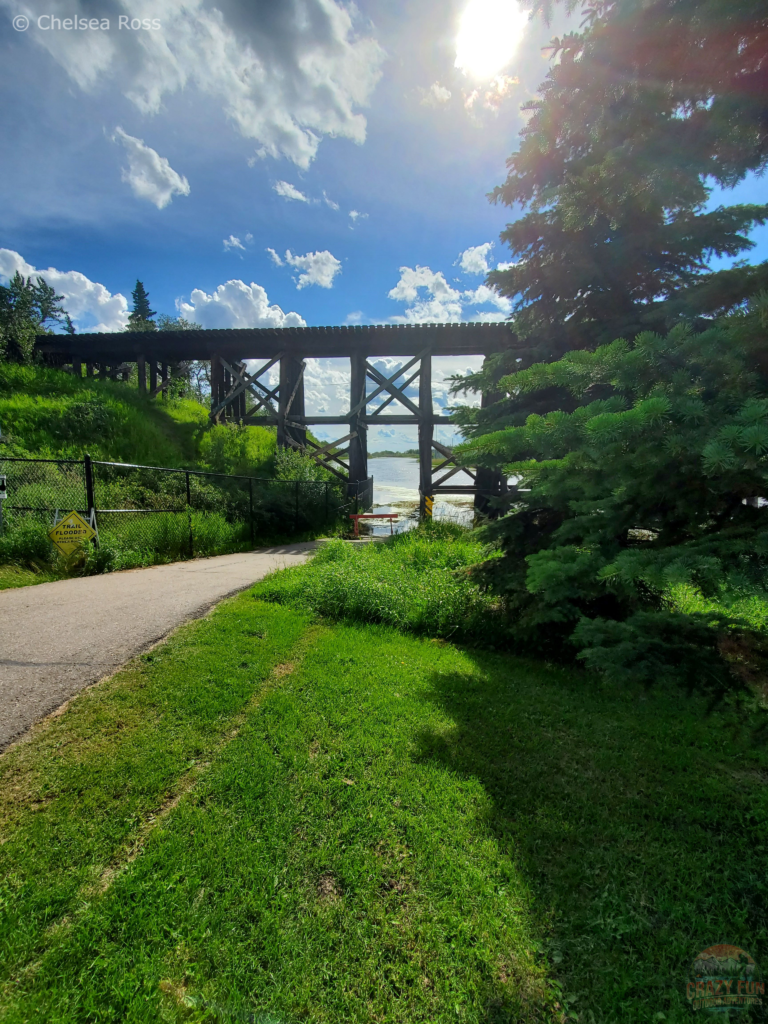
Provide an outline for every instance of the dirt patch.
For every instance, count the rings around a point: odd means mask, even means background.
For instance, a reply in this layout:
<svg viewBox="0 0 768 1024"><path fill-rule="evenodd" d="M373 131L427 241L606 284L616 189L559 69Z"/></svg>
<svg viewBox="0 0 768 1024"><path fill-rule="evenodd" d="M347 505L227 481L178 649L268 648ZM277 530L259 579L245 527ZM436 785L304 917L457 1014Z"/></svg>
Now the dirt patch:
<svg viewBox="0 0 768 1024"><path fill-rule="evenodd" d="M332 875L326 874L319 879L317 887L318 897L322 903L332 903L336 902L340 899L341 893L338 884Z"/></svg>
<svg viewBox="0 0 768 1024"><path fill-rule="evenodd" d="M288 662L277 666L273 669L271 674L273 678L278 679L293 672L295 668L294 662Z"/></svg>

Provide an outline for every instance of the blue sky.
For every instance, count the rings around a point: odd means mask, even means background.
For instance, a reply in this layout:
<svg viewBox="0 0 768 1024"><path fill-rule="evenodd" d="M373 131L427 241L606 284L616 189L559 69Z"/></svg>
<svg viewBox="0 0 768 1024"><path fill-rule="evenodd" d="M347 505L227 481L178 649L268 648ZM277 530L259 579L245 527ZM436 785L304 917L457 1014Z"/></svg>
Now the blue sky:
<svg viewBox="0 0 768 1024"><path fill-rule="evenodd" d="M19 269L44 271L65 296L78 328L120 329L135 278L142 279L158 312L185 314L207 326L255 326L287 322L322 324L505 318L508 309L482 286L483 269L507 258L497 238L511 211L490 205L485 195L502 180L522 122L520 104L535 93L549 66L541 48L567 25L561 12L553 25L520 21L515 0L364 0L355 7L336 0L30 0L0 0L0 74L5 102L0 110L0 277ZM330 363L314 367L309 405L330 410L344 389L345 369ZM436 374L436 404L448 401L441 377L472 365L459 359ZM100 27L74 30L56 27L53 18L97 18ZM757 201L764 190L761 182L746 182L737 191L738 198ZM402 430L379 446L408 447L414 439ZM768 233L761 231L751 260L768 257ZM119 28L120 17L144 19L149 27ZM484 10L493 13L495 29L483 29ZM14 30L13 18L29 19L27 31ZM456 68L458 38L466 68ZM500 16L510 18L506 32L498 30Z"/></svg>

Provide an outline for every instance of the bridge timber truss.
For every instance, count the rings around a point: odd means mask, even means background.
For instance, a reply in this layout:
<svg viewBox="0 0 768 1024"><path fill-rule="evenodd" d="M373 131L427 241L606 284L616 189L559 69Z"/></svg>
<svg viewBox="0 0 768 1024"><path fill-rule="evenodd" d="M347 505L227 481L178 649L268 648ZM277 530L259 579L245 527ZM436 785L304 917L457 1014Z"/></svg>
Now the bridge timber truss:
<svg viewBox="0 0 768 1024"><path fill-rule="evenodd" d="M506 324L453 324L164 331L38 336L37 347L46 359L60 365L70 364L75 374L98 372L98 376L124 376L132 363L137 364L139 390L150 395L164 394L172 383L174 366L188 360L210 360L211 421L276 426L278 445L304 451L340 480L367 505L372 498L372 479L368 474L367 433L372 425L417 425L419 441L421 511L431 507L429 500L444 494L473 494L477 510L492 515L495 498L505 493L505 482L495 471L463 469L473 482L458 485L454 478L461 470L451 450L434 439L434 425L451 422L450 417L434 414L432 392L432 358L438 355L490 355L515 343L515 337ZM349 412L334 416L305 414L304 377L307 358L350 358ZM308 437L308 427L335 424L341 428L338 439L321 444ZM403 364L387 377L372 361L377 357L403 358ZM497 396L482 395L484 407ZM413 398L413 389L418 381L418 394Z"/></svg>

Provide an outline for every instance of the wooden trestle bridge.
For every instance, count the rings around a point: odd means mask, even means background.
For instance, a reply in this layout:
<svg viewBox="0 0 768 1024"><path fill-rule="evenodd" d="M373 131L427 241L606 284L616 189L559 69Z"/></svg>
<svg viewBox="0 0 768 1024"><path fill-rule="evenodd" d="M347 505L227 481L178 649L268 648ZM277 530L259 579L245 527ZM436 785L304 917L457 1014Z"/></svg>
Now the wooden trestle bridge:
<svg viewBox="0 0 768 1024"><path fill-rule="evenodd" d="M490 500L504 492L506 483L499 474L486 469L466 470L473 483L461 485L452 480L460 470L450 449L434 440L434 425L452 421L433 412L432 385L433 356L488 355L509 346L514 337L506 323L444 324L269 328L138 332L37 336L37 349L52 363L71 366L76 375L118 376L137 363L139 390L155 396L172 385L172 366L191 360L211 361L211 420L276 425L278 444L304 450L346 484L350 495L358 494L364 506L372 501L372 480L368 472L366 431L373 425L416 425L419 431L421 511L430 506L426 499L445 494L474 494L476 509L491 513ZM351 370L349 411L338 415L305 415L304 374L307 358L349 357ZM331 443L318 444L306 436L308 426L339 424L344 433ZM370 361L377 357L397 357L406 360L396 372L387 377ZM273 387L267 375L279 365L279 383ZM414 400L405 392L418 380L418 397ZM443 460L433 468L434 451ZM493 399L483 394L484 405Z"/></svg>

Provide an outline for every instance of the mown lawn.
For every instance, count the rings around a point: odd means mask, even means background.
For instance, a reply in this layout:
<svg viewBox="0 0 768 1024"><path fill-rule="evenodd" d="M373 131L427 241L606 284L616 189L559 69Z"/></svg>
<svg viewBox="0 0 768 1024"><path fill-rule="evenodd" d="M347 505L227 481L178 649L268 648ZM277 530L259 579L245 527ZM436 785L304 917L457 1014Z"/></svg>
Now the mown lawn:
<svg viewBox="0 0 768 1024"><path fill-rule="evenodd" d="M675 694L620 693L576 672L404 635L382 625L336 624L259 600L259 588L226 604L105 684L91 689L0 759L1 887L0 1020L15 1021L477 1022L689 1020L684 988L692 958L714 942L734 943L768 965L767 857L768 757L727 734L723 720Z"/></svg>

